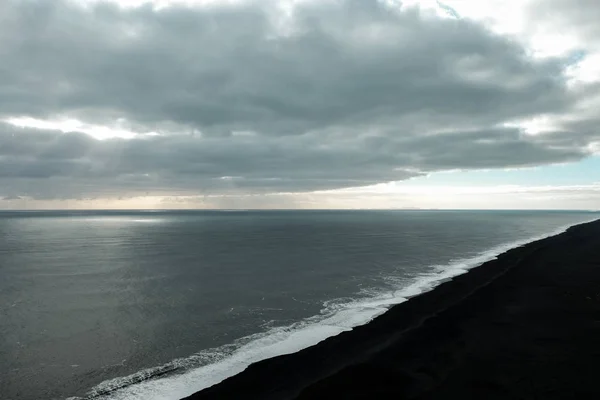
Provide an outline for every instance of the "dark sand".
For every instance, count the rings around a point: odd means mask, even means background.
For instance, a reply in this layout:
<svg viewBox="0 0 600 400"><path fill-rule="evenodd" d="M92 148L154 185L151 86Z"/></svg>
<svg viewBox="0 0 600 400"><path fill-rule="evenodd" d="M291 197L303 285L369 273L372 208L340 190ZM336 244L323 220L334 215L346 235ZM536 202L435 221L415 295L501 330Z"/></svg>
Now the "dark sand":
<svg viewBox="0 0 600 400"><path fill-rule="evenodd" d="M296 353L277 357L254 364L239 374L187 398L195 400L208 399L528 399L600 399L600 221L572 227L566 233L510 250L499 257L426 293L394 307L371 322Z"/></svg>

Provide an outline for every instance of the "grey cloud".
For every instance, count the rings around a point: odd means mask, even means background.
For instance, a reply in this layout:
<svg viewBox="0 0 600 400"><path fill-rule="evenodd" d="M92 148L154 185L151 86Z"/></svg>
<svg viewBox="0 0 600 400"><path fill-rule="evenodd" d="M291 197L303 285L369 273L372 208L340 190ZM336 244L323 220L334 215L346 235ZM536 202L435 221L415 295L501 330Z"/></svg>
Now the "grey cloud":
<svg viewBox="0 0 600 400"><path fill-rule="evenodd" d="M353 0L310 2L297 7L289 19L282 20L274 0L203 8L176 6L158 11L149 6L123 10L109 3L83 8L70 1L10 0L0 3L0 119L23 115L39 118L66 116L109 126L122 117L137 131L164 131L164 135L99 141L81 133L64 134L0 126L0 193L18 193L39 198L138 193L166 193L295 192L359 186L414 177L438 170L528 166L576 160L588 155L587 145L598 138L592 129L579 129L585 122L536 137L529 136L514 128L499 128L503 123L544 114L569 113L581 95L567 89L562 73L568 59L531 59L519 44L466 20L441 20L420 15L416 9L401 12L376 0ZM235 130L253 133L246 136L234 135Z"/></svg>
<svg viewBox="0 0 600 400"><path fill-rule="evenodd" d="M160 11L145 7L125 11L108 4L85 10L64 1L46 2L35 1L17 2L11 0L4 5L3 48L8 63L0 77L0 99L4 113L43 116L60 113L102 120L118 116L150 125L168 120L217 133L240 129L272 134L299 133L325 126L346 126L367 117L371 123L391 115L425 111L493 122L539 112L555 111L567 105L568 97L560 80L555 79L561 68L560 60L533 62L517 45L470 22L421 18L415 11L399 13L375 0L361 1L324 2L298 7L293 22L294 32L284 36L278 35L267 10L274 7L272 1L229 7L202 9L175 7Z"/></svg>
<svg viewBox="0 0 600 400"><path fill-rule="evenodd" d="M318 134L289 137L226 137L204 138L187 135L125 139L96 140L81 134L64 134L55 132L32 131L0 125L0 179L9 180L11 192L38 198L64 196L91 196L105 194L175 193L186 194L297 192L363 186L387 181L402 180L434 171L467 168L491 168L511 166L529 166L580 159L586 156L586 152L562 139L563 133L549 134L539 138L523 136L518 130L511 128L482 131L460 132L405 138L388 135L352 138L341 143L335 135ZM13 149L16 136L20 145L18 152L2 150Z"/></svg>

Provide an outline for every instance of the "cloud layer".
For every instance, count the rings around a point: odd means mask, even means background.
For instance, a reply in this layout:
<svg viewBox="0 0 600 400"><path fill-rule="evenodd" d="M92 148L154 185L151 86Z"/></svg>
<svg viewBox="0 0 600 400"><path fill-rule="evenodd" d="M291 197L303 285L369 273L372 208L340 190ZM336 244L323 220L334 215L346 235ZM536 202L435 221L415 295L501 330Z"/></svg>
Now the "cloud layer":
<svg viewBox="0 0 600 400"><path fill-rule="evenodd" d="M150 5L123 9L112 3L81 4L73 1L10 0L0 3L0 120L27 117L43 120L73 119L98 126L125 127L139 136L101 140L82 133L17 127L0 122L0 197L29 196L41 199L162 194L205 194L303 192L361 186L410 178L441 170L521 167L579 160L590 154L599 141L596 116L589 110L600 98L597 84L571 85L567 71L574 66L572 56L536 58L519 42L468 19L442 18L419 8L402 7L399 2L368 0L304 1L291 8L273 0L195 6L175 5L157 10ZM542 133L529 132L521 122L544 116L552 122ZM557 10L563 5L555 0Z"/></svg>

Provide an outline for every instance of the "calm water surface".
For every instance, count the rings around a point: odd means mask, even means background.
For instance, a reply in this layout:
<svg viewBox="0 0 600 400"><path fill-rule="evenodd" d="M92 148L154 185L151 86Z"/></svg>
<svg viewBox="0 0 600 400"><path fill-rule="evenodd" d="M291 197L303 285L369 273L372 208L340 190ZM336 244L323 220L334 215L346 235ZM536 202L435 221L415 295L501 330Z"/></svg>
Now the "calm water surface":
<svg viewBox="0 0 600 400"><path fill-rule="evenodd" d="M63 399L69 397L119 399L168 399L186 395L244 368L249 362L277 354L294 351L371 319L406 296L426 289L445 276L451 276L515 244L577 223L594 219L596 214L577 212L320 211L206 212L0 212L0 399Z"/></svg>

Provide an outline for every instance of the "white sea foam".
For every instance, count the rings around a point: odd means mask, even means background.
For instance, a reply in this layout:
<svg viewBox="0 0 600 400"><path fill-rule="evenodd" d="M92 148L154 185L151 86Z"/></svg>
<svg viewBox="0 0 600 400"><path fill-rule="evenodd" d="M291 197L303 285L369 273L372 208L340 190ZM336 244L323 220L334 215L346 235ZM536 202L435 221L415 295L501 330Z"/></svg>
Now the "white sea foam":
<svg viewBox="0 0 600 400"><path fill-rule="evenodd" d="M132 375L103 382L89 392L88 397L106 400L169 400L185 397L221 381L242 371L252 363L279 355L292 353L313 345L327 338L367 323L396 304L402 303L409 298L430 290L448 279L465 273L470 269L495 258L500 254L512 248L561 233L568 229L569 225L551 233L498 246L470 258L456 260L447 265L432 266L430 273L420 275L411 280L395 281L398 289L379 293L371 292L368 297L352 300L347 299L327 302L321 314L285 327L275 327L266 332L249 336L229 345L200 352L188 358L175 360L162 366L142 371Z"/></svg>

